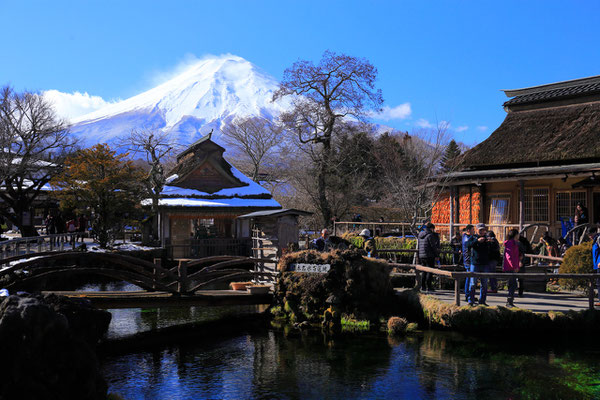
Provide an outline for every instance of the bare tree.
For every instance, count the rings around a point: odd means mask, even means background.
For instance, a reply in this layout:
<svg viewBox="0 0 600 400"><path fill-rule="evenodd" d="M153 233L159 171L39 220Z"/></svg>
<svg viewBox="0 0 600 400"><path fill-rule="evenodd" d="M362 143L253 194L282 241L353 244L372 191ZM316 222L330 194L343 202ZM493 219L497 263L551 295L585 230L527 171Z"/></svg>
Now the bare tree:
<svg viewBox="0 0 600 400"><path fill-rule="evenodd" d="M237 162L241 165L249 164L252 180L258 183L261 170L269 168L268 164L273 162L272 156L277 148L281 147L283 135L283 129L269 120L261 117L248 117L240 120L235 120L225 126L222 130L223 136L223 141L233 150L241 154L244 159Z"/></svg>
<svg viewBox="0 0 600 400"><path fill-rule="evenodd" d="M433 206L439 199L447 182L449 170L442 173L440 164L446 148L448 123L440 123L434 130L422 130L412 137L407 134L395 138L397 145L390 144L386 146L381 146L376 153L382 174L382 178L388 190L388 201L400 210L410 223L414 234L418 233L418 225L420 221L430 214Z"/></svg>
<svg viewBox="0 0 600 400"><path fill-rule="evenodd" d="M151 209L153 219L152 230L155 238L158 226L156 217L158 214L160 197L166 183L165 168L165 164L170 161L178 147L166 132L155 129L144 128L146 129L133 129L128 136L121 138L119 142L119 146L128 150L133 157L138 156L142 156L146 164L146 169L147 173L143 182L147 193L152 200Z"/></svg>
<svg viewBox="0 0 600 400"><path fill-rule="evenodd" d="M75 142L69 137L67 124L57 118L51 105L41 95L29 92L18 93L8 86L1 89L0 98L0 214L19 228L23 236L37 236L37 232L33 224L33 208L36 201L47 187L47 183L61 170L64 159L73 149Z"/></svg>
<svg viewBox="0 0 600 400"><path fill-rule="evenodd" d="M330 172L328 160L332 154L332 139L339 124L348 117L360 120L364 119L370 111L379 109L383 102L381 91L375 89L377 70L368 60L326 51L317 65L305 60L298 61L285 71L279 90L274 95L275 100L286 96L291 99L292 110L282 115L282 119L287 129L295 133L300 144L310 145L313 159L315 163L316 189L317 197L315 201L325 224L329 224L332 216L331 200L328 196L328 188L327 177Z"/></svg>

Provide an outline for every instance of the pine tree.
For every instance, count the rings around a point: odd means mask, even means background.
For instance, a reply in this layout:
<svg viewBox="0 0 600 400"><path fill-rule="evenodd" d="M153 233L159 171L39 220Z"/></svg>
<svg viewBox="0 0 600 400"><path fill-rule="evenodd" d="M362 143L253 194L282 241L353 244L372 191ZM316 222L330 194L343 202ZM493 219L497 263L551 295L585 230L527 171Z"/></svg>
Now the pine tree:
<svg viewBox="0 0 600 400"><path fill-rule="evenodd" d="M461 151L458 145L454 139L447 144L441 163L442 171L445 172L449 172L457 168L460 154L461 156Z"/></svg>
<svg viewBox="0 0 600 400"><path fill-rule="evenodd" d="M133 166L133 162L126 160L127 154L118 155L105 144L99 144L90 148L79 151L65 161L64 168L61 173L53 178L51 183L55 190L54 195L60 200L62 209L75 210L79 213L93 212L92 226L98 236L98 240L102 248L106 247L109 241L110 232L119 231L140 205L143 195L143 172Z"/></svg>

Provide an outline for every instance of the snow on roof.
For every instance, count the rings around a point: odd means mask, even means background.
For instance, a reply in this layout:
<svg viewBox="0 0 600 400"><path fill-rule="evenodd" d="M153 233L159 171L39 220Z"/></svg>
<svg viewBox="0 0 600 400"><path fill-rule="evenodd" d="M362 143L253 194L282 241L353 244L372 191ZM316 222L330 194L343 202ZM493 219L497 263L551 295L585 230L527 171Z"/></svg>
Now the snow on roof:
<svg viewBox="0 0 600 400"><path fill-rule="evenodd" d="M232 165L231 168L232 174L238 179L248 185L240 187L222 189L214 193L209 193L198 190L183 188L176 186L165 185L161 193L162 196L181 196L185 197L192 196L218 196L239 197L255 195L270 195L270 192L246 176L234 167ZM167 183L177 179L175 175L168 178Z"/></svg>
<svg viewBox="0 0 600 400"><path fill-rule="evenodd" d="M287 209L269 210L253 212L248 214L243 215L238 217L240 219L244 219L260 217L276 216L285 215L298 215L307 216L313 213L309 212L296 209L291 209Z"/></svg>
<svg viewBox="0 0 600 400"><path fill-rule="evenodd" d="M168 207L233 207L237 208L242 207L271 208L281 208L281 205L275 199L251 199L233 198L212 200L191 198L167 198L159 200L159 206ZM147 206L152 204L151 198L142 201L142 205Z"/></svg>

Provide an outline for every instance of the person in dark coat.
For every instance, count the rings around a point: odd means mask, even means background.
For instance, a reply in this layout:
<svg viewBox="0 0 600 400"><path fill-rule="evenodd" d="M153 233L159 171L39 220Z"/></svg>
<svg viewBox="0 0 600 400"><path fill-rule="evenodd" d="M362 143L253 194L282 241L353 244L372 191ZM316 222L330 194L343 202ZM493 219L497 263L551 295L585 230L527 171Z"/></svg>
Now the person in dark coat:
<svg viewBox="0 0 600 400"><path fill-rule="evenodd" d="M435 225L430 222L428 222L424 230L419 233L418 238L418 256L421 263L425 266L432 268L434 268L436 263L439 259L440 249L440 241L439 236L435 231ZM421 290L426 291L434 291L432 286L433 274L426 272L421 275Z"/></svg>
<svg viewBox="0 0 600 400"><path fill-rule="evenodd" d="M578 202L576 206L574 218L574 222L576 226L585 224L589 223L589 215L587 207L586 207L580 202Z"/></svg>
<svg viewBox="0 0 600 400"><path fill-rule="evenodd" d="M467 243L467 246L471 254L471 261L472 265L470 271L473 272L486 272L490 261L490 252L491 246L486 236L487 230L485 224L479 223L476 227L477 234L470 237ZM480 305L486 305L487 287L487 278L481 278L481 284L479 302ZM475 305L475 289L477 282L477 278L471 278L470 281L468 302L471 306Z"/></svg>
<svg viewBox="0 0 600 400"><path fill-rule="evenodd" d="M519 245L519 255L522 264L519 270L519 273L524 273L528 265L530 265L530 258L525 256L527 254L533 254L533 249L531 244L529 240L524 236L519 236L518 247ZM524 280L520 278L518 280L518 293L519 297L523 297L524 287Z"/></svg>
<svg viewBox="0 0 600 400"><path fill-rule="evenodd" d="M470 251L467 245L468 240L474 235L474 226L470 224L464 228L462 239L462 245L463 265L467 273L471 270L471 260ZM468 302L469 299L468 296L470 284L470 278L466 278L465 281L464 294L465 292L465 300Z"/></svg>
<svg viewBox="0 0 600 400"><path fill-rule="evenodd" d="M487 271L486 272L494 273L498 264L502 262L502 256L500 252L500 245L493 231L488 231L487 235L487 239L489 243L490 247L490 258ZM496 278L489 278L489 288L488 293L497 293L498 284Z"/></svg>

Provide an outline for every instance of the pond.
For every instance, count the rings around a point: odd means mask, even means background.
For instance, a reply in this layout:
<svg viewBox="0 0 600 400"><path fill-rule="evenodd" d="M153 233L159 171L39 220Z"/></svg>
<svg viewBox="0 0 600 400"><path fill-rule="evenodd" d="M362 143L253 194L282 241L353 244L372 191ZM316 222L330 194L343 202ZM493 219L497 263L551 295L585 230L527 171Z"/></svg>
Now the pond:
<svg viewBox="0 0 600 400"><path fill-rule="evenodd" d="M369 399L600 399L600 346L593 342L581 344L540 344L539 339L525 344L516 334L513 341L486 340L445 332L425 331L397 340L375 333L329 338L318 332L303 333L275 328L211 339L204 338L193 344L181 344L150 351L101 358L102 366L110 391L129 399Z"/></svg>

